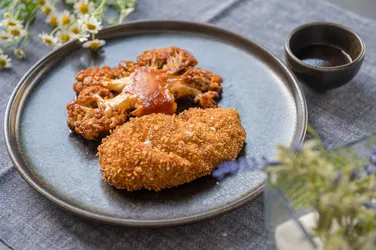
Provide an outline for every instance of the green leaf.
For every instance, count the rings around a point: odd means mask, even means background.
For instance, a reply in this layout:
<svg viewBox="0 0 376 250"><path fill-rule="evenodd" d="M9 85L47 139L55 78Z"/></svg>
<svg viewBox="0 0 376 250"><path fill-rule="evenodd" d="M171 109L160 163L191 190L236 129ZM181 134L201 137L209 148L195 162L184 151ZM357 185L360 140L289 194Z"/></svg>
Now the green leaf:
<svg viewBox="0 0 376 250"><path fill-rule="evenodd" d="M4 2L1 6L1 9L5 9L6 8L10 5L11 1L9 0L5 1Z"/></svg>

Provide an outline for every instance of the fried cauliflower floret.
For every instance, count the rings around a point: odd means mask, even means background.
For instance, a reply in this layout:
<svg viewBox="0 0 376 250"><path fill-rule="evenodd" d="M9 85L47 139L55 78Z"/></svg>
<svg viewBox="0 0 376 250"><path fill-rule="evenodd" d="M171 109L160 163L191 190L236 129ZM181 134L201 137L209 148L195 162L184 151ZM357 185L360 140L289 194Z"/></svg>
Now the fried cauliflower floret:
<svg viewBox="0 0 376 250"><path fill-rule="evenodd" d="M201 68L192 68L184 74L181 78L181 82L185 84L195 88L201 91L201 92L214 91L218 93L220 93L222 90L221 86L222 78L218 75L207 70L205 70Z"/></svg>
<svg viewBox="0 0 376 250"><path fill-rule="evenodd" d="M192 54L185 50L175 47L171 47L169 48L155 49L151 50L147 50L137 57L137 63L139 66L143 66L158 69L163 71L169 74L179 74L180 72L184 72L190 68L195 66L197 63L197 61Z"/></svg>
<svg viewBox="0 0 376 250"><path fill-rule="evenodd" d="M138 96L140 107L145 106L132 113L134 116L140 116L152 113L163 113L170 114L175 112L176 106L175 99L190 97L203 108L217 107L215 99L218 98L222 90L221 86L222 78L216 74L200 68L194 68L190 69L180 76L168 74L152 68L140 67L127 77L119 79L102 82L102 86L112 90L120 90ZM165 107L161 112L160 107Z"/></svg>
<svg viewBox="0 0 376 250"><path fill-rule="evenodd" d="M104 134L127 120L127 115L140 116L156 113L174 114L177 108L176 99L189 97L203 108L217 107L216 98L220 96L222 78L216 74L200 68L193 68L197 63L196 59L187 51L174 47L155 50L148 50L138 56L136 64L130 61L122 61L117 68L111 68L106 66L87 69L79 72L76 77L77 82L72 86L77 94L77 101L67 104L68 116L68 124L71 129L85 138L91 140ZM111 114L116 114L115 118Z"/></svg>
<svg viewBox="0 0 376 250"><path fill-rule="evenodd" d="M175 77L168 77L176 79L176 81L168 80L170 83L169 89L174 95L176 99L179 99L188 96L193 98L196 103L200 104L201 107L206 108L210 108L218 106L215 99L218 98L222 90L221 86L222 78L218 75L206 70L199 68L191 68L181 76Z"/></svg>
<svg viewBox="0 0 376 250"><path fill-rule="evenodd" d="M217 107L215 99L218 98L222 90L220 85L222 81L221 77L209 71L199 68L194 68L190 69L180 76L168 74L156 69L144 67L139 67L127 77L119 79L104 81L100 84L105 88L131 94L136 98L134 110L131 114L135 116L140 116L152 113L158 113L173 114L177 106L175 99L190 97L204 108Z"/></svg>
<svg viewBox="0 0 376 250"><path fill-rule="evenodd" d="M73 85L74 91L78 94L85 88L91 86L97 86L95 85L101 86L103 81L107 81L124 77L128 76L137 68L136 64L130 61L123 61L115 68L111 68L107 66L100 67L93 67L95 68L90 67L85 70L81 70L76 76L76 81Z"/></svg>
<svg viewBox="0 0 376 250"><path fill-rule="evenodd" d="M178 115L154 114L132 119L127 123L117 128L111 135L104 139L98 149L100 166L104 180L119 189L125 189L129 191L145 189L158 191L162 189L174 187L191 181L202 176L208 175L222 162L235 159L242 148L245 140L245 131L241 125L239 115L235 109L199 109L193 108Z"/></svg>
<svg viewBox="0 0 376 250"><path fill-rule="evenodd" d="M113 80L104 80L96 85L89 85L80 92L75 102L71 102L67 107L68 113L68 124L71 129L88 140L92 140L108 132L117 126L122 124L127 120L127 116L130 111L133 116L141 116L153 113L160 113L171 114L175 113L177 106L175 99L190 97L204 108L214 107L218 106L215 100L219 95L221 78L217 75L199 68L190 69L181 76L167 75L155 69L142 67L137 69L127 77ZM112 91L121 92L115 96Z"/></svg>
<svg viewBox="0 0 376 250"><path fill-rule="evenodd" d="M105 135L111 130L124 123L127 119L127 110L134 105L134 100L128 95L119 95L113 98L113 94L108 90L99 86L91 86L86 88L79 94L78 99L67 104L68 117L67 124L73 131L89 140L93 140L101 136Z"/></svg>

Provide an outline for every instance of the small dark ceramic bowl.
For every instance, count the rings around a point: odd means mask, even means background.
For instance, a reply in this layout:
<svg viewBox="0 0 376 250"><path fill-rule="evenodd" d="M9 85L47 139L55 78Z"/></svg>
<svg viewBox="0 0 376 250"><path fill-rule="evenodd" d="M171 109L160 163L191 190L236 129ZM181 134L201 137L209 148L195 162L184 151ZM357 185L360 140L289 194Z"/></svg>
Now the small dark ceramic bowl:
<svg viewBox="0 0 376 250"><path fill-rule="evenodd" d="M286 60L288 65L299 79L306 84L314 89L321 91L336 88L345 84L352 80L359 71L364 59L366 49L365 44L358 34L351 30L338 24L322 22L317 22L303 25L293 30L287 39L285 45L285 50ZM310 48L314 48L314 46L329 46L343 52L350 59L342 64L333 66L325 66L325 67L304 63L300 56L303 50ZM331 58L338 62L339 58Z"/></svg>

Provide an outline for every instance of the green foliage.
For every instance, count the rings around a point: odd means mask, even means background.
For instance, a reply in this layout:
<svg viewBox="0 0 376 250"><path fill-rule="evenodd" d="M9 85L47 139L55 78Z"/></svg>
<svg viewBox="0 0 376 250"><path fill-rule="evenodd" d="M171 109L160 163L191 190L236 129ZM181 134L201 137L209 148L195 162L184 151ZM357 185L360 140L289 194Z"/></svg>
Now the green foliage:
<svg viewBox="0 0 376 250"><path fill-rule="evenodd" d="M2 9L6 8L10 5L11 1L12 0L3 0L5 1L1 0L0 0L1 8Z"/></svg>
<svg viewBox="0 0 376 250"><path fill-rule="evenodd" d="M375 149L369 158L361 158L351 149L341 149L333 151L326 151L317 135L314 140L309 141L300 149L295 150L285 147L279 147L279 152L277 158L278 163L268 167L266 171L268 172L270 185L274 186L282 190L295 208L310 207L318 213L319 217L314 231L316 236L320 237L326 249L376 249L376 174L376 169L372 160L376 155Z"/></svg>
<svg viewBox="0 0 376 250"><path fill-rule="evenodd" d="M118 13L117 19L113 18L108 21L109 24L120 24L131 13L135 10L137 0L91 0L87 1L73 0L61 0L62 5L57 4L59 0L0 0L0 8L3 14L0 20L0 70L6 68L12 67L11 58L6 54L9 50L13 50L13 54L20 59L25 57L25 53L24 49L29 37L29 28L35 19L38 10L45 15L46 21L55 28L50 32L44 32L39 35L44 43L48 46L55 48L73 40L77 40L82 43L83 47L97 50L106 43L104 40L96 39L96 35L103 27L102 23L109 8L115 9ZM65 7L63 11L59 10L61 6Z"/></svg>
<svg viewBox="0 0 376 250"><path fill-rule="evenodd" d="M134 11L134 8L135 10L137 4L137 0L111 0L113 1L108 1L108 6L113 8L117 10L119 14L119 17L117 21L116 20L112 18L107 20L108 23L111 24L118 24L123 22L124 18Z"/></svg>
<svg viewBox="0 0 376 250"><path fill-rule="evenodd" d="M18 12L16 16L16 20L17 19L24 22L28 21L30 22L34 21L35 17L35 13L37 9L38 5L35 1L31 0L23 0L25 1L21 1L20 5L19 5L17 10ZM30 21L29 19L30 17Z"/></svg>

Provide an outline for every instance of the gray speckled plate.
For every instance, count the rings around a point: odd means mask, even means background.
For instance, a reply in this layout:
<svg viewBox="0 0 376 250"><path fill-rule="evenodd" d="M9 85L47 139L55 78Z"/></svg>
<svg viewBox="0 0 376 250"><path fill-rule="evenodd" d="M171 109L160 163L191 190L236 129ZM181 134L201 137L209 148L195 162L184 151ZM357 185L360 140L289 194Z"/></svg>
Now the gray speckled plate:
<svg viewBox="0 0 376 250"><path fill-rule="evenodd" d="M16 168L29 184L46 197L62 207L83 216L107 222L135 226L156 226L173 225L196 221L226 212L252 199L263 191L264 175L255 169L250 169L244 173L227 178L218 185L212 177L208 176L182 186L156 193L146 191L130 193L116 190L102 181L96 154L96 144L71 135L66 123L66 103L76 97L71 87L78 70L97 65L107 65L114 66L124 59L134 60L137 55L148 49L176 46L189 50L199 60L199 66L217 73L223 77L223 95L219 105L223 107L236 107L241 116L242 123L247 132L247 139L243 154L250 156L273 156L276 144L290 145L303 139L305 133L307 118L307 111L303 94L294 76L279 60L263 48L240 36L213 26L202 24L172 21L145 21L129 23L105 29L100 36L108 40L101 55L96 55L72 42L51 53L41 60L23 77L10 99L5 118L5 134L7 146L12 160Z"/></svg>

